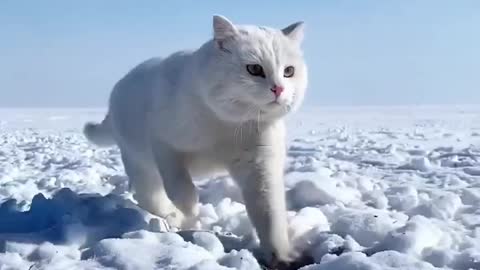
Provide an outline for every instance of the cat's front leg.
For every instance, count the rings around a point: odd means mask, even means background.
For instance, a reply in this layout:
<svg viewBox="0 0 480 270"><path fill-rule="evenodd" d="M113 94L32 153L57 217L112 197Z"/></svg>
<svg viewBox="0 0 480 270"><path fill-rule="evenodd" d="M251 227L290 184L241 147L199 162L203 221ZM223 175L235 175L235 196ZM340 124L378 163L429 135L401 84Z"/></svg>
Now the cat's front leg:
<svg viewBox="0 0 480 270"><path fill-rule="evenodd" d="M229 169L232 176L241 188L249 217L255 228L267 260L273 261L277 260L286 262L290 261L290 248L288 236L284 182L283 178L285 154L285 143L283 122L280 126L273 126L266 129L255 139L255 143L245 149L239 150L238 156L233 159Z"/></svg>

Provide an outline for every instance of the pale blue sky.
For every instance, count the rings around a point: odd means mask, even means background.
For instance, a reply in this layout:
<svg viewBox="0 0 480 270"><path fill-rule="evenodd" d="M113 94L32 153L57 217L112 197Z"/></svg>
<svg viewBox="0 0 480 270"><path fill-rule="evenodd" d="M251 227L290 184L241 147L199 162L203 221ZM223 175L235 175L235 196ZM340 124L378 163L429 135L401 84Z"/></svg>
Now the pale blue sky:
<svg viewBox="0 0 480 270"><path fill-rule="evenodd" d="M304 47L311 78L307 98L307 104L337 105L420 104L480 104L480 0L390 0L262 1L158 1L84 0L80 1L44 0L40 1L0 0L0 106L26 106L97 107L105 105L112 86L122 75L139 62L153 56L165 56L179 49L196 48L211 36L211 14L223 14L234 22L282 27L297 20L304 20L307 24Z"/></svg>

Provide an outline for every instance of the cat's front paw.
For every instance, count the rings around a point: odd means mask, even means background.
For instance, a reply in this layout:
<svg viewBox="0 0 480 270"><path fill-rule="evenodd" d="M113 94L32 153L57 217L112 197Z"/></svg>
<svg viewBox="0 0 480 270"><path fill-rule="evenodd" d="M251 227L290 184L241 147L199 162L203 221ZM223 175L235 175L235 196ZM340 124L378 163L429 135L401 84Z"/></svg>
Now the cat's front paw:
<svg viewBox="0 0 480 270"><path fill-rule="evenodd" d="M304 266L309 265L314 263L314 261L312 257L303 255L296 251L292 251L286 256L280 257L273 254L271 256L271 260L266 264L265 264L269 269L282 270L298 269Z"/></svg>
<svg viewBox="0 0 480 270"><path fill-rule="evenodd" d="M265 252L264 250L257 253L257 258L260 264L272 269L277 269L278 265L285 264L287 264L292 261L292 258L288 256L280 256L278 255L274 252Z"/></svg>
<svg viewBox="0 0 480 270"><path fill-rule="evenodd" d="M271 262L273 265L288 265L294 261L299 257L299 254L294 251L290 250L288 253L276 254L273 253L272 255Z"/></svg>
<svg viewBox="0 0 480 270"><path fill-rule="evenodd" d="M167 215L165 218L169 225L174 228L180 230L186 230L199 229L200 227L197 216L189 216L185 215L180 211L176 211Z"/></svg>
<svg viewBox="0 0 480 270"><path fill-rule="evenodd" d="M199 220L198 216L184 216L184 218L181 225L181 229L184 230L196 230L201 229L201 224L199 221Z"/></svg>
<svg viewBox="0 0 480 270"><path fill-rule="evenodd" d="M164 217L168 224L169 224L170 228L174 228L172 229L177 230L181 229L185 219L185 216L179 211L175 211L170 213Z"/></svg>
<svg viewBox="0 0 480 270"><path fill-rule="evenodd" d="M262 251L258 261L269 269L283 270L284 269L298 269L299 267L296 268L294 267L300 265L298 264L305 265L301 262L308 261L313 261L306 258L302 257L302 255L299 251L291 249L288 250L284 249L276 252L263 252Z"/></svg>

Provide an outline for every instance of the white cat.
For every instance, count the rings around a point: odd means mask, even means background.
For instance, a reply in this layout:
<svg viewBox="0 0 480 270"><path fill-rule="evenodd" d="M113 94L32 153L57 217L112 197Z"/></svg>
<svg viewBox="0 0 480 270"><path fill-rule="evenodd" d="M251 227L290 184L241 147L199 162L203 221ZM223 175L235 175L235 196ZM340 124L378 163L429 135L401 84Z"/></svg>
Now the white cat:
<svg viewBox="0 0 480 270"><path fill-rule="evenodd" d="M284 116L298 107L303 98L307 83L307 70L300 47L303 37L303 22L297 22L281 30L263 27L235 25L222 16L213 16L214 38L195 51L180 51L164 59L151 59L137 66L116 84L111 94L108 113L101 124L86 123L84 132L90 141L99 145L118 144L125 169L135 192L135 198L141 207L160 216L173 218L179 222L196 216L198 211L198 195L191 178L209 175L222 171L228 171L241 189L249 216L258 234L262 249L273 259L288 261L290 252L287 228L286 206L283 175L286 150Z"/></svg>

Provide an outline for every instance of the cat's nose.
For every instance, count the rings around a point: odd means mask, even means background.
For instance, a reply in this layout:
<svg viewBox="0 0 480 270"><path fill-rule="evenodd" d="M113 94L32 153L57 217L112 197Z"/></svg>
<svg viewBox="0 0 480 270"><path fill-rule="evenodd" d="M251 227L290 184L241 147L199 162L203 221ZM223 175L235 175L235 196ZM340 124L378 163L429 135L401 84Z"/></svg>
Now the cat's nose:
<svg viewBox="0 0 480 270"><path fill-rule="evenodd" d="M285 89L281 86L275 85L270 89L274 94L276 98L277 97L278 98L284 90Z"/></svg>

